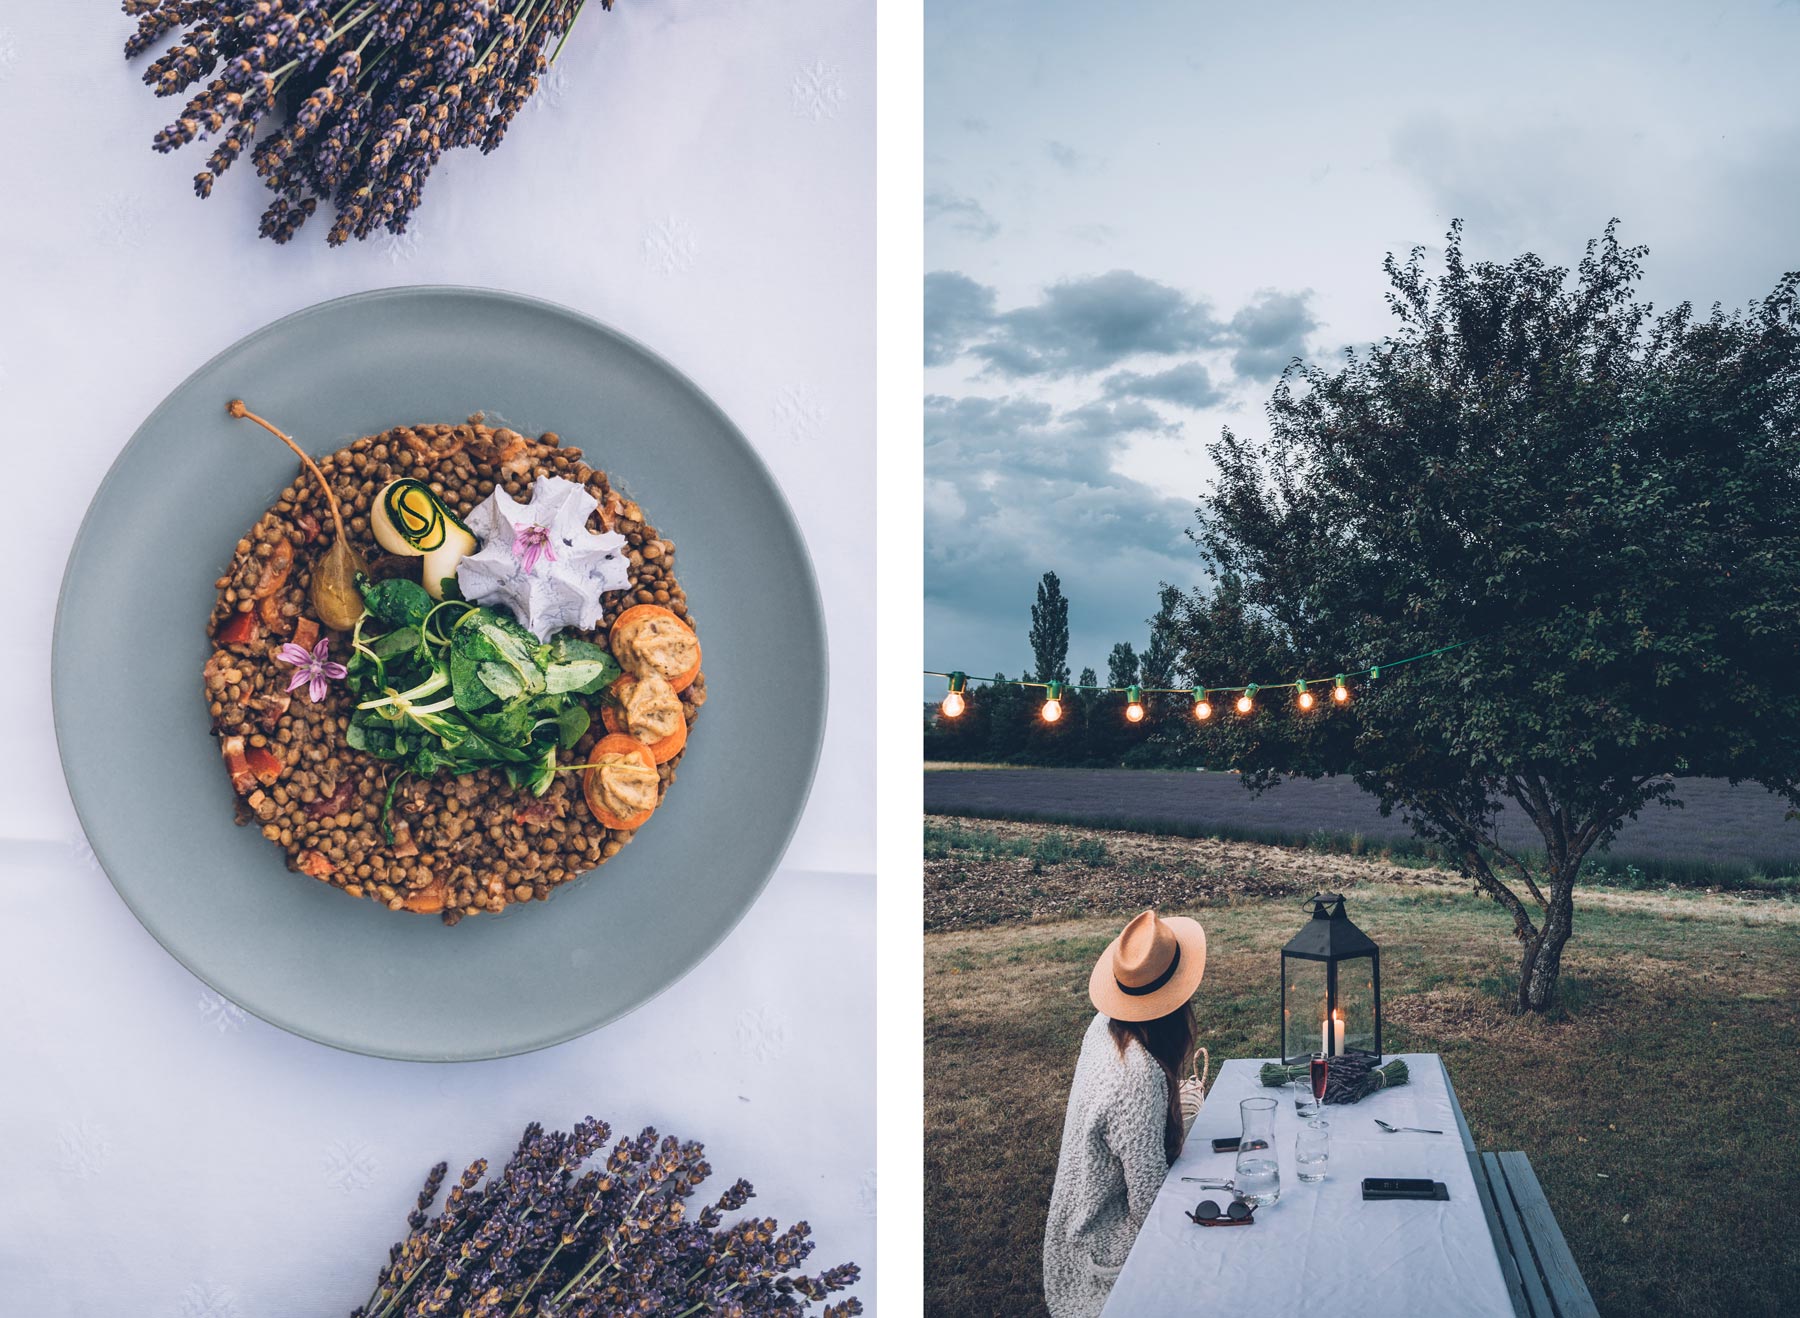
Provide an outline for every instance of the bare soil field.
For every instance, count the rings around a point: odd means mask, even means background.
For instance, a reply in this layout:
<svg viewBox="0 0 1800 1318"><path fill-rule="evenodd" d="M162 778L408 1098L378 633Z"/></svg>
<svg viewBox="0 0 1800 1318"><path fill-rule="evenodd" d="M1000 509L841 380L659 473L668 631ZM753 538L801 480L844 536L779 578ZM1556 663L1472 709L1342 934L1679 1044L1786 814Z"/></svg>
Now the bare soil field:
<svg viewBox="0 0 1800 1318"><path fill-rule="evenodd" d="M1398 817L1382 818L1373 799L1348 779L1290 780L1259 796L1248 792L1236 774L1193 771L989 768L932 770L923 776L926 813L1049 821L1103 828L1195 832L1213 828L1258 835L1265 841L1299 843L1319 834L1354 836L1377 844L1407 842L1412 835ZM1732 785L1719 779L1680 779L1676 788L1685 808L1653 806L1625 826L1609 854L1595 858L1602 864L1622 866L1638 859L1738 865L1768 873L1800 874L1800 822L1787 820L1784 801L1755 784ZM1531 848L1539 842L1535 831L1516 813L1501 818L1501 835L1506 844Z"/></svg>

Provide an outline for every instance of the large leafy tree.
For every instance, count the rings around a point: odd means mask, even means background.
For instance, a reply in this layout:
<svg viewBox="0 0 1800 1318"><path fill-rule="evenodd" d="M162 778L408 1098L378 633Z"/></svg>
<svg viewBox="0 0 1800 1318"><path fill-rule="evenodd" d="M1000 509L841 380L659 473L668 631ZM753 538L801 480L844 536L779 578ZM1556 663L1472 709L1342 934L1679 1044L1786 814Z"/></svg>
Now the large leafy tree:
<svg viewBox="0 0 1800 1318"><path fill-rule="evenodd" d="M1067 658L1069 645L1068 602L1061 592L1059 579L1054 572L1045 572L1037 588L1036 600L1031 609L1031 625L1029 639L1034 658L1036 680L1042 682L1069 682Z"/></svg>
<svg viewBox="0 0 1800 1318"><path fill-rule="evenodd" d="M1656 311L1635 293L1645 251L1620 246L1611 225L1572 272L1527 254L1502 264L1468 259L1458 225L1450 231L1441 274L1428 275L1422 251L1386 262L1396 326L1389 337L1336 370L1294 364L1273 393L1266 441L1225 433L1213 449L1220 480L1200 508L1196 537L1216 576L1212 592L1188 597L1179 628L1187 665L1200 681L1236 674L1319 677L1471 639L1469 645L1356 684L1353 704L1301 716L1286 699L1264 699L1250 719L1220 718L1218 733L1256 788L1287 772L1346 772L1422 835L1446 845L1475 884L1509 912L1520 947L1518 1008L1543 1011L1553 1000L1582 860L1649 804L1679 805L1681 774L1760 782L1800 805L1800 276L1740 312ZM1542 850L1504 846L1495 823L1505 801L1537 830Z"/></svg>

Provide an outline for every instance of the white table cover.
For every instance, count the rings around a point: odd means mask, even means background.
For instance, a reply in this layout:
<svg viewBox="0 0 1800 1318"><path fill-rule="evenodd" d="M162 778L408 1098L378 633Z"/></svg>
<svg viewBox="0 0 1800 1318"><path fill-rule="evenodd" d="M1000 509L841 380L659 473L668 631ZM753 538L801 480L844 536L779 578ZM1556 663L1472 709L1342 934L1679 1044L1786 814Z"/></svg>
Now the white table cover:
<svg viewBox="0 0 1800 1318"><path fill-rule="evenodd" d="M797 0L769 7L701 0L630 0L586 14L544 90L492 157L456 151L440 167L409 235L328 251L319 218L286 249L255 237L264 192L245 161L202 204L188 190L206 148L158 157L148 143L177 107L152 97L119 52L134 24L113 1L0 0L0 118L10 192L0 208L0 450L6 458L6 559L0 570L0 919L0 1025L0 1314L231 1318L332 1315L359 1302L430 1162L507 1154L526 1120L565 1124L591 1111L630 1131L645 1123L706 1143L721 1189L740 1174L757 1184L756 1209L817 1227L820 1265L856 1259L873 1298L874 1216L872 719L867 714L873 650L873 5L865 0ZM636 1014L585 1039L528 1057L453 1067L393 1063L345 1055L269 1028L206 990L144 934L91 862L59 774L49 706L49 634L60 576L81 511L124 441L176 382L247 331L314 302L366 288L452 282L508 289L569 304L638 338L696 380L746 432L792 501L820 574L832 650L829 730L814 794L780 873L738 931L694 974ZM121 681L130 681L129 638L121 638Z"/></svg>
<svg viewBox="0 0 1800 1318"><path fill-rule="evenodd" d="M1512 1306L1459 1134L1441 1060L1436 1054L1404 1055L1411 1081L1350 1106L1327 1106L1331 1155L1325 1181L1304 1185L1295 1176L1294 1141L1301 1124L1289 1090L1263 1088L1258 1077L1262 1060L1233 1059L1222 1066L1181 1156L1171 1169L1106 1305L1103 1318L1183 1318L1198 1313L1278 1316L1312 1314L1344 1318L1429 1314L1436 1318L1514 1318ZM1240 1133L1239 1100L1256 1095L1277 1097L1276 1145L1282 1177L1280 1202L1257 1211L1255 1226L1202 1229L1184 1216L1203 1198L1225 1203L1230 1195L1180 1181L1183 1175L1230 1179L1236 1155L1212 1153L1211 1139ZM1370 1176L1429 1178L1446 1184L1449 1201L1363 1202L1360 1181ZM1441 1130L1443 1135L1385 1134L1373 1123L1377 1116L1393 1125Z"/></svg>

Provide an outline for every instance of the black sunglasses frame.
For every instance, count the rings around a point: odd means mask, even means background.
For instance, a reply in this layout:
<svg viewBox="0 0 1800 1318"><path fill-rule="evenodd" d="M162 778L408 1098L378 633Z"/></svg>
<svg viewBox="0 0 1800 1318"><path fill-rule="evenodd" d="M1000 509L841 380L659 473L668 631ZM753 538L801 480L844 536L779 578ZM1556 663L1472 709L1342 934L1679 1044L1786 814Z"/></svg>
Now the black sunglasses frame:
<svg viewBox="0 0 1800 1318"><path fill-rule="evenodd" d="M1183 1213L1198 1226L1208 1227L1254 1225L1254 1206L1241 1197L1235 1195L1223 1210L1215 1200L1207 1199L1198 1203L1193 1211Z"/></svg>

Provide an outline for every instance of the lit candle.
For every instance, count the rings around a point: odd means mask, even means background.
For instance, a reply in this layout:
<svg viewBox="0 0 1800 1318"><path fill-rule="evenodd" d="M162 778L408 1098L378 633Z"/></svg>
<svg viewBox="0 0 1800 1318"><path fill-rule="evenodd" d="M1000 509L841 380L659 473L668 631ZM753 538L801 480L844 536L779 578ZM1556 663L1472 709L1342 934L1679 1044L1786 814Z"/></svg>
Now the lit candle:
<svg viewBox="0 0 1800 1318"><path fill-rule="evenodd" d="M1343 1013L1339 1011L1328 1021L1321 1021L1321 1051L1328 1056L1342 1055L1342 1049L1345 1023Z"/></svg>

